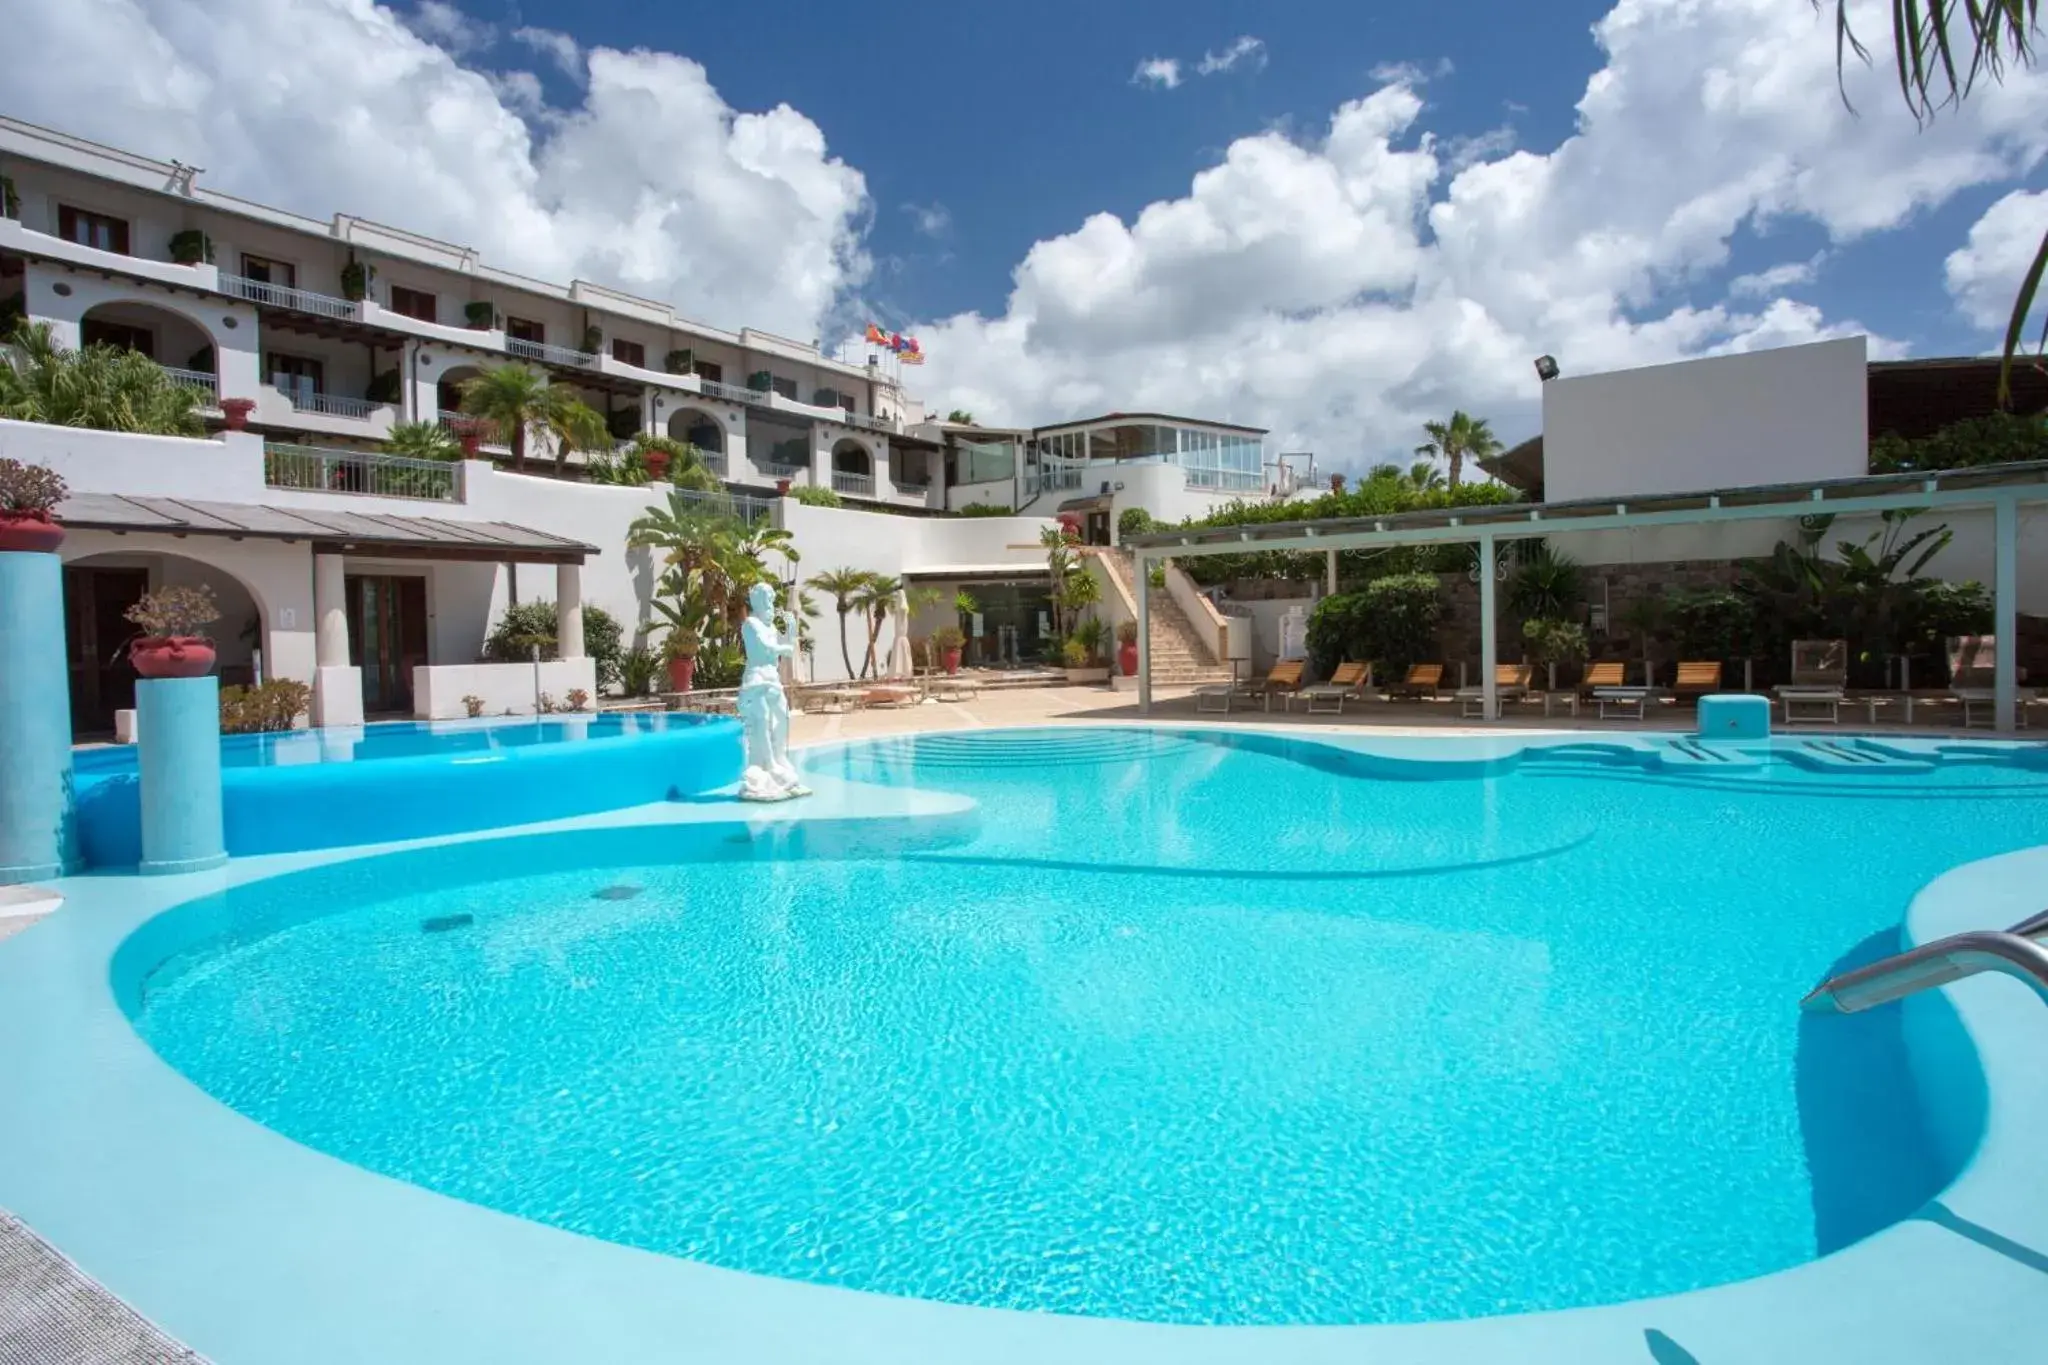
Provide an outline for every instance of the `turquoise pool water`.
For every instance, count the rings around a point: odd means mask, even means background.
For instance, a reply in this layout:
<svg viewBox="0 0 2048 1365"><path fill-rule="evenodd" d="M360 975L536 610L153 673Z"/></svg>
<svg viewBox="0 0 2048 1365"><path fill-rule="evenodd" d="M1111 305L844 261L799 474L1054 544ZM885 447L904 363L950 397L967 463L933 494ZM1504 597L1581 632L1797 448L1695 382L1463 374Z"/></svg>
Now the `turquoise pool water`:
<svg viewBox="0 0 2048 1365"><path fill-rule="evenodd" d="M1185 1323L1284 1324L1418 1321L1614 1302L1762 1275L1840 1247L1906 1215L1945 1185L1892 1016L1802 1017L1798 998L1833 967L1889 951L1911 894L1957 862L2048 841L2048 777L2030 748L1876 749L1873 762L1787 745L1702 776L1625 746L1589 745L1448 763L1367 758L1310 742L1191 732L1094 730L896 740L811 756L819 778L940 789L976 798L979 820L841 835L638 828L460 845L346 863L253 885L172 911L140 929L116 960L114 986L150 1045L219 1100L320 1151L437 1191L605 1239L763 1274L968 1304Z"/></svg>

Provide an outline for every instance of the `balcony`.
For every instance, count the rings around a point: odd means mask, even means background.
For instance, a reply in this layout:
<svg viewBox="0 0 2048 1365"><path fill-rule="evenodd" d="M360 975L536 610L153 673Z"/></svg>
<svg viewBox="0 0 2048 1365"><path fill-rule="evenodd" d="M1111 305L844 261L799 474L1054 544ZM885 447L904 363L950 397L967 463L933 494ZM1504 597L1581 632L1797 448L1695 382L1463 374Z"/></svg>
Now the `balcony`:
<svg viewBox="0 0 2048 1365"><path fill-rule="evenodd" d="M204 393L208 407L217 405L218 393L218 376L214 373L165 366L166 375L174 385L196 389Z"/></svg>
<svg viewBox="0 0 2048 1365"><path fill-rule="evenodd" d="M762 464L763 472L771 479L796 481L809 473L810 466L806 464L788 464L771 462Z"/></svg>
<svg viewBox="0 0 2048 1365"><path fill-rule="evenodd" d="M234 275L223 274L218 278L222 292L261 305L347 321L362 321L362 311L360 303Z"/></svg>
<svg viewBox="0 0 2048 1365"><path fill-rule="evenodd" d="M504 346L508 354L553 365L580 368L590 368L596 365L598 358L595 354L507 336Z"/></svg>
<svg viewBox="0 0 2048 1365"><path fill-rule="evenodd" d="M275 442L265 442L265 483L269 487L453 503L464 502L461 464L399 457L370 452L346 451Z"/></svg>
<svg viewBox="0 0 2048 1365"><path fill-rule="evenodd" d="M369 421L382 409L389 405L302 388L292 388L278 384L277 389L288 398L294 411L355 420Z"/></svg>
<svg viewBox="0 0 2048 1365"><path fill-rule="evenodd" d="M769 407L771 395L769 391L757 390L700 378L699 389L702 394L732 402Z"/></svg>
<svg viewBox="0 0 2048 1365"><path fill-rule="evenodd" d="M871 498L875 496L876 484L875 478L871 475L835 471L832 475L832 487L835 492L857 496Z"/></svg>
<svg viewBox="0 0 2048 1365"><path fill-rule="evenodd" d="M889 434L896 434L899 426L893 420L847 411L839 420L849 426Z"/></svg>

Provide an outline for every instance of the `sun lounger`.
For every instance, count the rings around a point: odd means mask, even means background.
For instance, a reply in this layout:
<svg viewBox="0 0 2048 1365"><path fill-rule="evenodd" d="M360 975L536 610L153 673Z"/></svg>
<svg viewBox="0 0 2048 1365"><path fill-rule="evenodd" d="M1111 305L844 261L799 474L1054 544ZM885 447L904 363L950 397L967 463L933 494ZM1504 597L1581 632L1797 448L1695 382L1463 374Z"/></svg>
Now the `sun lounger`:
<svg viewBox="0 0 2048 1365"><path fill-rule="evenodd" d="M1389 699L1397 697L1418 698L1425 696L1434 697L1441 687L1444 667L1441 663L1418 663L1410 666L1401 683L1388 688Z"/></svg>
<svg viewBox="0 0 2048 1365"><path fill-rule="evenodd" d="M1975 728L1980 715L1986 728L1996 725L1996 685L1997 640L1994 635L1953 637L1947 642L1951 676L1950 695L1961 705L1964 728ZM2037 688L2015 688L2015 724L2019 729L2027 726L2026 706L2038 698Z"/></svg>
<svg viewBox="0 0 2048 1365"><path fill-rule="evenodd" d="M1306 660L1279 660L1264 679L1251 681L1240 687L1239 694L1247 699L1257 698L1266 710L1270 711L1271 701L1275 695L1285 697L1301 688Z"/></svg>
<svg viewBox="0 0 2048 1365"><path fill-rule="evenodd" d="M1588 664L1581 687L1582 693L1596 704L1599 718L1606 719L1609 706L1637 720L1644 718L1651 691L1648 687L1626 685L1626 664L1620 661L1602 661Z"/></svg>
<svg viewBox="0 0 2048 1365"><path fill-rule="evenodd" d="M1679 699L1694 699L1723 689L1723 664L1718 661L1681 661L1677 666L1674 694Z"/></svg>
<svg viewBox="0 0 2048 1365"><path fill-rule="evenodd" d="M937 701L957 701L972 700L978 696L979 684L974 679L958 676L936 676L926 679L926 689L930 696Z"/></svg>
<svg viewBox="0 0 2048 1365"><path fill-rule="evenodd" d="M1781 703L1786 724L1800 718L1795 711L1806 710L1808 720L1821 720L1823 709L1828 723L1839 723L1841 707L1846 700L1847 666L1847 641L1839 639L1822 640L1795 640L1792 645L1791 676L1789 682L1773 689Z"/></svg>
<svg viewBox="0 0 2048 1365"><path fill-rule="evenodd" d="M1287 699L1290 706L1296 697L1303 700L1309 713L1323 712L1341 714L1345 699L1363 699L1366 690L1371 684L1371 665L1367 663L1345 662L1339 665L1328 680L1299 689Z"/></svg>
<svg viewBox="0 0 2048 1365"><path fill-rule="evenodd" d="M1496 700L1503 703L1525 697L1529 692L1533 671L1532 666L1525 664L1498 664L1496 668L1495 686ZM1484 688L1468 686L1458 689L1455 695L1460 704L1462 716L1470 717L1484 715Z"/></svg>

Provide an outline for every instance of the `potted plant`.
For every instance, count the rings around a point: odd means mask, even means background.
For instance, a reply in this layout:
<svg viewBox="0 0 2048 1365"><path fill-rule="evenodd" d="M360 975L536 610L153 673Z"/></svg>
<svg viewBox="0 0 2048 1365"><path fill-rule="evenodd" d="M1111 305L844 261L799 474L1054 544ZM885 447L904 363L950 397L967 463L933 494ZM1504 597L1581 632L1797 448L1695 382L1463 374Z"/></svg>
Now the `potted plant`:
<svg viewBox="0 0 2048 1365"><path fill-rule="evenodd" d="M63 528L52 518L52 511L65 497L68 489L62 477L45 466L25 464L10 458L0 458L0 551L53 552L64 538Z"/></svg>
<svg viewBox="0 0 2048 1365"><path fill-rule="evenodd" d="M1116 628L1116 635L1119 645L1117 658L1120 672L1124 677L1133 677L1137 675L1139 659L1137 622L1133 619L1126 619L1119 622Z"/></svg>
<svg viewBox="0 0 2048 1365"><path fill-rule="evenodd" d="M664 656L672 691L686 692L691 689L702 639L695 630L678 627L670 630L664 642Z"/></svg>
<svg viewBox="0 0 2048 1365"><path fill-rule="evenodd" d="M169 239L168 246L173 262L183 265L191 265L214 262L214 246L209 236L199 229L187 229L173 234Z"/></svg>
<svg viewBox="0 0 2048 1365"><path fill-rule="evenodd" d="M249 417L257 405L255 400L247 398L228 398L220 401L219 406L223 414L226 429L233 431L242 431L247 429Z"/></svg>
<svg viewBox="0 0 2048 1365"><path fill-rule="evenodd" d="M687 375L693 371L693 352L688 349L672 349L665 353L663 364L666 372L677 375Z"/></svg>
<svg viewBox="0 0 2048 1365"><path fill-rule="evenodd" d="M582 349L585 353L595 355L602 351L604 339L603 331L598 325L592 324L584 328Z"/></svg>
<svg viewBox="0 0 2048 1365"><path fill-rule="evenodd" d="M464 306L464 313L468 329L487 331L495 326L495 309L490 301L471 301Z"/></svg>
<svg viewBox="0 0 2048 1365"><path fill-rule="evenodd" d="M936 628L931 637L931 645L938 651L944 671L950 676L956 675L960 669L966 636L957 625L949 625Z"/></svg>
<svg viewBox="0 0 2048 1365"><path fill-rule="evenodd" d="M1061 647L1061 659L1068 683L1094 683L1108 681L1109 668L1100 661L1100 649L1104 632L1103 624L1097 619L1091 618L1078 625Z"/></svg>
<svg viewBox="0 0 2048 1365"><path fill-rule="evenodd" d="M340 279L344 298L359 302L365 299L376 274L374 267L358 260L352 254L341 270Z"/></svg>
<svg viewBox="0 0 2048 1365"><path fill-rule="evenodd" d="M448 424L452 432L456 437L465 459L478 459L481 454L481 445L490 425L485 419L469 416L462 416L450 420Z"/></svg>
<svg viewBox="0 0 2048 1365"><path fill-rule="evenodd" d="M778 496L783 497L789 496L792 484L792 480L785 478L776 480L776 491Z"/></svg>
<svg viewBox="0 0 2048 1365"><path fill-rule="evenodd" d="M213 666L216 657L211 639L198 632L219 618L219 610L208 587L170 586L146 593L123 614L127 620L141 628L142 633L129 642L129 658L141 678L183 678L204 676Z"/></svg>

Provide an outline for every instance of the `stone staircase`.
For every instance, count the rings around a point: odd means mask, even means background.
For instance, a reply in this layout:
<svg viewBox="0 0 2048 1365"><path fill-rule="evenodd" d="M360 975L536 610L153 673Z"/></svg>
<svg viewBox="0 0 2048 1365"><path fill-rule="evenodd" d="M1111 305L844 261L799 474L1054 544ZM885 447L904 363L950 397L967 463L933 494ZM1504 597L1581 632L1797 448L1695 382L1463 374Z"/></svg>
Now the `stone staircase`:
<svg viewBox="0 0 2048 1365"><path fill-rule="evenodd" d="M1153 590L1148 603L1150 630L1150 661L1153 686L1160 689L1189 688L1204 684L1232 682L1232 671L1227 662L1219 662L1179 605L1163 590ZM1133 556L1121 549L1099 549L1094 554L1136 602Z"/></svg>

